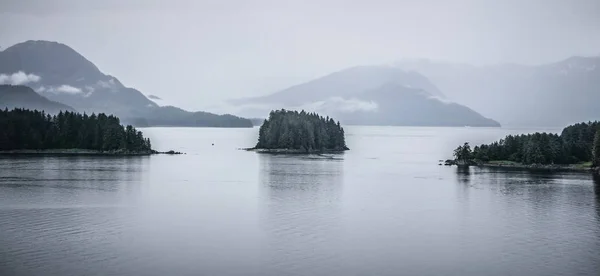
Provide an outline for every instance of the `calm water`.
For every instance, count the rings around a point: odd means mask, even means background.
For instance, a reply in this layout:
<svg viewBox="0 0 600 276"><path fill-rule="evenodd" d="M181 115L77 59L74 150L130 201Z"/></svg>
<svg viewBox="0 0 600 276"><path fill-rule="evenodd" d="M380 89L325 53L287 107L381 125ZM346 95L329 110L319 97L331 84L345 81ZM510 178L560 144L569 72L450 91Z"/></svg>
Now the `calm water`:
<svg viewBox="0 0 600 276"><path fill-rule="evenodd" d="M455 146L468 139L475 143L492 141L509 133L523 133L531 130L448 128L349 127L347 139L351 151L333 158L309 156L275 156L235 150L255 144L258 129L202 129L160 128L144 129L156 148L182 150L188 155L123 158L58 157L0 158L0 275L600 275L600 182L586 174L529 172L472 168L465 170L437 165L437 160L447 158Z"/></svg>

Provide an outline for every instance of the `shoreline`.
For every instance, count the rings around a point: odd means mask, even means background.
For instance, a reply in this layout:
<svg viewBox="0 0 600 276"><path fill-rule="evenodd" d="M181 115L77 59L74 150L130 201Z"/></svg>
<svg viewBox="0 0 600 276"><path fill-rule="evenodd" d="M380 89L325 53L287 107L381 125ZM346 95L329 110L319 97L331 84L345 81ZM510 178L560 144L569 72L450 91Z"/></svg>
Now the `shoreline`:
<svg viewBox="0 0 600 276"><path fill-rule="evenodd" d="M598 168L588 167L582 167L577 164L561 165L551 165L533 164L529 165L519 164L508 164L486 163L482 163L474 165L479 167L496 168L518 169L531 170L536 170L559 171L582 172L591 172L598 171Z"/></svg>
<svg viewBox="0 0 600 276"><path fill-rule="evenodd" d="M472 166L486 168L500 168L509 169L532 170L536 170L574 172L595 172L600 173L600 168L596 167L590 167L583 164L527 164L513 163L491 162L473 162L470 164L460 164L454 160L447 160L443 163L447 166Z"/></svg>
<svg viewBox="0 0 600 276"><path fill-rule="evenodd" d="M153 150L149 151L103 151L80 149L49 149L47 150L16 150L0 151L0 156L117 156L121 157L132 156L149 156L159 154L163 154L174 155L185 154L180 152L172 151L161 152Z"/></svg>
<svg viewBox="0 0 600 276"><path fill-rule="evenodd" d="M315 150L307 151L296 149L270 149L248 148L243 148L240 150L250 151L257 152L255 153L276 154L295 154L299 155L304 154L339 154L343 153L347 150L349 150L350 149L340 150Z"/></svg>

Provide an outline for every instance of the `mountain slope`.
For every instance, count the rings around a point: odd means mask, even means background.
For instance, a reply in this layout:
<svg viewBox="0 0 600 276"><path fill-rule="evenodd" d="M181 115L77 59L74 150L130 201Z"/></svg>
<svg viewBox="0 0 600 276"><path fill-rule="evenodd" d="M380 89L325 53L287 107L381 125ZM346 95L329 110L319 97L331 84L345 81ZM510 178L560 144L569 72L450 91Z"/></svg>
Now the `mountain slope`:
<svg viewBox="0 0 600 276"><path fill-rule="evenodd" d="M73 108L57 102L51 101L35 92L30 87L24 86L0 85L0 109L26 108L27 109L45 111L46 113L55 114L61 111L74 111Z"/></svg>
<svg viewBox="0 0 600 276"><path fill-rule="evenodd" d="M502 124L518 126L560 126L582 121L595 120L600 118L600 110L596 107L600 99L600 57L572 57L565 60L554 63L537 66L530 66L509 64L477 67L463 64L441 63L422 61L404 61L397 64L398 67L417 71L429 78L445 92L448 98L464 103L478 110L484 111L486 115L500 120Z"/></svg>
<svg viewBox="0 0 600 276"><path fill-rule="evenodd" d="M189 112L179 108L171 106L167 106L163 107L160 107L161 112L149 113L137 117L131 121L135 124L145 126L145 125L156 126L181 126L192 127L196 126L211 127L253 127L252 123L250 120L228 114L220 115L200 111L198 112Z"/></svg>
<svg viewBox="0 0 600 276"><path fill-rule="evenodd" d="M364 93L358 96L359 99L376 102L378 109L374 112L348 113L344 115L345 123L363 125L388 125L411 126L448 126L497 127L501 125L492 119L486 118L469 108L455 103L444 101L432 96L424 90L420 89L410 88L394 84L389 84L381 87Z"/></svg>
<svg viewBox="0 0 600 276"><path fill-rule="evenodd" d="M325 98L341 96L344 97L350 97L361 93L368 90L375 89L385 84L399 84L410 87L421 88L438 97L443 97L443 94L428 79L417 73L404 71L397 68L382 66L358 66L327 75L312 81L297 85L267 96L254 98L235 100L234 103L277 103L287 105L297 104L301 102L306 102L317 101Z"/></svg>
<svg viewBox="0 0 600 276"><path fill-rule="evenodd" d="M218 116L209 116L205 113L200 120L190 112L184 111L173 113L170 109L162 107L146 97L138 90L124 86L117 78L103 73L91 62L71 48L61 43L45 41L27 41L10 47L0 52L0 74L8 75L22 72L39 77L39 80L27 84L40 94L51 100L67 104L82 112L97 112L111 113L120 117L125 121L140 121L149 116L180 116L169 121L174 125L197 126L250 127L251 121L238 117L232 118L224 125L218 124L224 120L217 120ZM217 121L212 122L211 117Z"/></svg>
<svg viewBox="0 0 600 276"><path fill-rule="evenodd" d="M401 69L385 66L360 66L337 72L309 82L297 85L268 96L248 99L239 99L236 103L246 105L249 111L260 106L264 109L271 109L284 107L290 109L304 109L317 112L338 118L345 124L378 125L435 126L500 126L497 122L482 116L473 110L461 105L445 101L442 93L426 78L418 73L405 71ZM252 116L258 115L253 112Z"/></svg>

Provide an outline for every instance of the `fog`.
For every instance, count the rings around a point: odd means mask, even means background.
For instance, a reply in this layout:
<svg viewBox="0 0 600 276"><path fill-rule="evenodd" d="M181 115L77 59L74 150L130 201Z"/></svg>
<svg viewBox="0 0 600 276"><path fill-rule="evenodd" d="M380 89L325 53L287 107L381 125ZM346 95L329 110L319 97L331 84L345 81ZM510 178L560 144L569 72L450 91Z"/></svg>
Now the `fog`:
<svg viewBox="0 0 600 276"><path fill-rule="evenodd" d="M228 99L265 95L314 78L355 65L388 64L406 58L424 58L478 65L504 63L539 64L553 62L575 55L600 55L600 0L558 0L504 1L486 0L436 1L231 1L152 1L142 0L120 1L88 1L68 0L2 1L0 12L0 47L5 48L13 44L33 39L57 41L67 44L96 64L102 71L118 78L124 85L137 88L147 95L156 95L170 103L187 109L220 111L222 102Z"/></svg>

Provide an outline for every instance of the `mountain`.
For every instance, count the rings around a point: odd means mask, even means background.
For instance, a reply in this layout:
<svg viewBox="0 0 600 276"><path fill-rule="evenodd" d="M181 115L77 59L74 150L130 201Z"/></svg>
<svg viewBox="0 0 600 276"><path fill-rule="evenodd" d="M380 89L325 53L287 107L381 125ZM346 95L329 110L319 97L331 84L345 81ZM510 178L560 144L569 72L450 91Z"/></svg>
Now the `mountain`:
<svg viewBox="0 0 600 276"><path fill-rule="evenodd" d="M169 122L176 126L212 126L235 127L251 127L251 121L233 116L220 117L214 114L206 113L198 114L181 110L174 112L172 108L162 107L135 89L126 87L115 77L102 73L95 65L73 49L61 43L45 41L27 41L10 47L0 52L0 76L5 76L5 79L15 81L27 81L26 85L32 87L35 91L51 100L63 103L72 106L81 112L111 113L117 115L124 121L155 121L147 119L165 116L171 118ZM31 76L31 82L18 75ZM225 125L218 123L226 121Z"/></svg>
<svg viewBox="0 0 600 276"><path fill-rule="evenodd" d="M249 118L253 124L253 126L261 126L264 122L265 119L263 118Z"/></svg>
<svg viewBox="0 0 600 276"><path fill-rule="evenodd" d="M535 66L512 64L481 66L436 62L422 60L402 61L395 65L399 68L417 71L433 81L446 95L450 99L457 101L484 112L484 115L498 119L503 125L520 126L562 126L582 121L597 120L600 116L600 111L597 104L600 100L600 57L572 57L558 62Z"/></svg>
<svg viewBox="0 0 600 276"><path fill-rule="evenodd" d="M200 111L198 112L189 112L179 108L171 106L166 106L164 107L160 107L161 112L147 114L142 118L138 118L131 122L132 124L142 126L179 126L192 127L196 126L211 127L254 127L250 120L228 114L220 115Z"/></svg>
<svg viewBox="0 0 600 276"><path fill-rule="evenodd" d="M357 96L357 99L365 101L371 101L377 104L377 109L372 112L355 112L334 114L334 116L344 115L344 123L358 125L388 125L411 126L467 126L478 127L501 126L496 121L482 116L473 110L462 105L442 100L433 96L426 91L421 89L411 88L396 84L387 84L379 88L365 92Z"/></svg>
<svg viewBox="0 0 600 276"><path fill-rule="evenodd" d="M436 96L441 97L445 96L428 79L417 73L413 72L409 72L397 68L382 66L359 66L333 73L309 82L293 86L282 91L267 96L235 100L232 102L238 104L242 103L246 104L253 103L276 103L286 105L292 105L302 103L318 101L326 98L342 96L353 96L368 90L376 89L384 84L388 84L392 83L399 84L409 87L421 88Z"/></svg>
<svg viewBox="0 0 600 276"><path fill-rule="evenodd" d="M73 111L75 110L71 107L57 102L51 101L35 92L34 90L27 86L15 85L0 85L0 109L8 108L10 110L16 108L25 108L27 109L45 111L46 113L55 114L61 111Z"/></svg>
<svg viewBox="0 0 600 276"><path fill-rule="evenodd" d="M304 109L321 113L338 118L345 124L376 125L429 126L500 126L496 121L486 118L469 108L456 103L448 102L442 92L431 82L421 74L387 66L359 66L340 71L309 82L297 85L268 96L237 100L232 103L247 107L248 112L272 108Z"/></svg>

